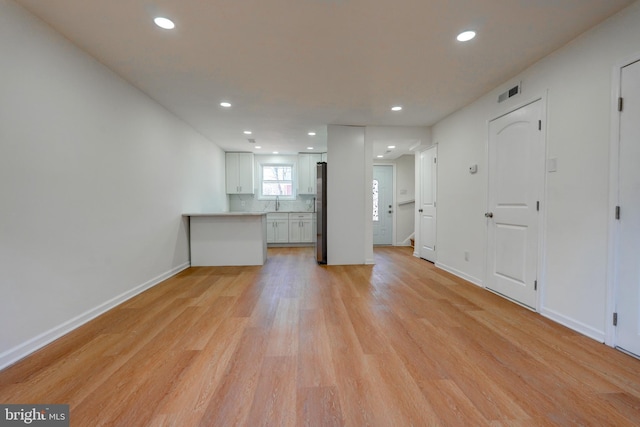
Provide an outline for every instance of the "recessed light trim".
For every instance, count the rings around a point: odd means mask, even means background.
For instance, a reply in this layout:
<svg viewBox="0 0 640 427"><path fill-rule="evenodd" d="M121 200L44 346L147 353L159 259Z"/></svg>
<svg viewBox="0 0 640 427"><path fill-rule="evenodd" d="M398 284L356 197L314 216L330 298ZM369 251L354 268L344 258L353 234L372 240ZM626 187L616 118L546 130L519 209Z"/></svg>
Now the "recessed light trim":
<svg viewBox="0 0 640 427"><path fill-rule="evenodd" d="M377 158L382 158L385 156L381 155L377 155Z"/></svg>
<svg viewBox="0 0 640 427"><path fill-rule="evenodd" d="M310 146L306 148L309 150L313 150L315 148Z"/></svg>
<svg viewBox="0 0 640 427"><path fill-rule="evenodd" d="M403 107L398 105L391 107L391 110L395 112L400 111L404 108Z"/></svg>
<svg viewBox="0 0 640 427"><path fill-rule="evenodd" d="M256 149L260 149L263 147L259 146L255 146Z"/></svg>
<svg viewBox="0 0 640 427"><path fill-rule="evenodd" d="M272 154L279 154L279 152L277 151L273 151Z"/></svg>
<svg viewBox="0 0 640 427"><path fill-rule="evenodd" d="M464 42L472 40L476 36L476 32L474 31L469 30L467 31L462 32L457 36L457 40L461 42Z"/></svg>
<svg viewBox="0 0 640 427"><path fill-rule="evenodd" d="M157 17L155 18L154 19L154 23L159 27L168 30L174 29L176 27L175 26L174 22L167 18L163 17Z"/></svg>
<svg viewBox="0 0 640 427"><path fill-rule="evenodd" d="M394 145L390 145L386 148L390 149L394 149L397 147Z"/></svg>
<svg viewBox="0 0 640 427"><path fill-rule="evenodd" d="M242 132L246 135L251 135L252 133L252 131L248 130L246 130Z"/></svg>
<svg viewBox="0 0 640 427"><path fill-rule="evenodd" d="M310 131L309 133L308 131L308 136L316 136L316 132Z"/></svg>
<svg viewBox="0 0 640 427"><path fill-rule="evenodd" d="M228 101L226 101L220 102L219 106L226 108L230 108L232 106L231 103L227 102Z"/></svg>

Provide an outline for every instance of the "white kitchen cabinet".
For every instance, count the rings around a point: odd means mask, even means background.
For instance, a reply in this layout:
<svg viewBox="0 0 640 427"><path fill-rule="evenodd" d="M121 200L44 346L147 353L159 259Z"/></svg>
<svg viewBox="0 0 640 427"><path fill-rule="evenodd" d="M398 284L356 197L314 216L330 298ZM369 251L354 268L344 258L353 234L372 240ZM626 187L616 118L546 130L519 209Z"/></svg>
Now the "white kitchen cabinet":
<svg viewBox="0 0 640 427"><path fill-rule="evenodd" d="M322 157L321 154L316 154L302 153L298 155L298 194L311 194L315 195L316 191L316 169L317 163L321 161Z"/></svg>
<svg viewBox="0 0 640 427"><path fill-rule="evenodd" d="M314 227L313 224L313 213L289 213L289 241L293 243L308 243L313 242Z"/></svg>
<svg viewBox="0 0 640 427"><path fill-rule="evenodd" d="M289 213L269 213L267 216L267 243L289 243Z"/></svg>
<svg viewBox="0 0 640 427"><path fill-rule="evenodd" d="M254 194L254 157L253 153L239 153L231 152L226 154L226 194Z"/></svg>

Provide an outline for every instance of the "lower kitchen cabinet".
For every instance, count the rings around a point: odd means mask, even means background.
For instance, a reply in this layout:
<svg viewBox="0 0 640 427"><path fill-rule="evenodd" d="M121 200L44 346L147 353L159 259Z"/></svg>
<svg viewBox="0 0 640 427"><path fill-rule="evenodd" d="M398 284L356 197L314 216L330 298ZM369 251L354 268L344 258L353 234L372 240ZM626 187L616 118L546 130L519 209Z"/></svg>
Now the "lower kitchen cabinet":
<svg viewBox="0 0 640 427"><path fill-rule="evenodd" d="M289 243L289 214L285 213L269 213L267 216L267 243Z"/></svg>
<svg viewBox="0 0 640 427"><path fill-rule="evenodd" d="M289 213L289 241L292 242L309 243L313 242L313 213Z"/></svg>
<svg viewBox="0 0 640 427"><path fill-rule="evenodd" d="M267 243L312 243L314 240L315 230L314 213L284 213L276 212L267 214Z"/></svg>

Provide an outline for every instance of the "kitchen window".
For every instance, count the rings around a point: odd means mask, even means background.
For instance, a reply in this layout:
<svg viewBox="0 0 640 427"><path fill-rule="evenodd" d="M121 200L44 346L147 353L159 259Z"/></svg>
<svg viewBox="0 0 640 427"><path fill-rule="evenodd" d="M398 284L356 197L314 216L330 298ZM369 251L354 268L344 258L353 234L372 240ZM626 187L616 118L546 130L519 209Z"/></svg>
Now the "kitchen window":
<svg viewBox="0 0 640 427"><path fill-rule="evenodd" d="M269 198L279 196L290 198L293 198L293 164L261 164L261 179L260 194L262 197Z"/></svg>

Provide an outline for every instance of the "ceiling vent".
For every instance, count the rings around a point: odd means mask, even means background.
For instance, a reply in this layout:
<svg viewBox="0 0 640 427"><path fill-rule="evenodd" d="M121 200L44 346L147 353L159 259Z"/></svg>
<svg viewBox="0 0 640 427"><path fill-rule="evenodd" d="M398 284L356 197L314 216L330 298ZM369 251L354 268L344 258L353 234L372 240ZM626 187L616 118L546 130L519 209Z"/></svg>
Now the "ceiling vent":
<svg viewBox="0 0 640 427"><path fill-rule="evenodd" d="M256 140L253 138L249 138L248 141L250 143L255 144Z"/></svg>
<svg viewBox="0 0 640 427"><path fill-rule="evenodd" d="M498 103L502 102L520 93L521 91L521 82L515 86L509 89L498 96Z"/></svg>

